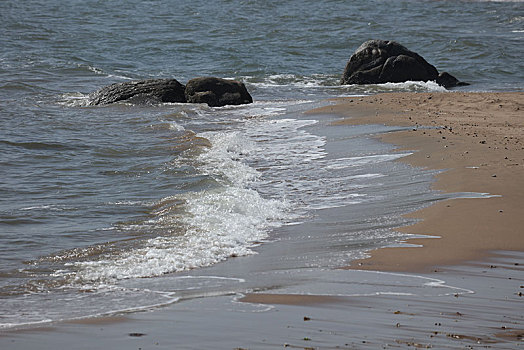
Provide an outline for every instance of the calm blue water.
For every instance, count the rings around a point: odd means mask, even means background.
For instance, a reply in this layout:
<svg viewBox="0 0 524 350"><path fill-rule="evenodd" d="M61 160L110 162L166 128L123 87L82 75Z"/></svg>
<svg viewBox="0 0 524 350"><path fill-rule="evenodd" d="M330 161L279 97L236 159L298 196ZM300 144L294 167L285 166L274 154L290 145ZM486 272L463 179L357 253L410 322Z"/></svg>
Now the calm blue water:
<svg viewBox="0 0 524 350"><path fill-rule="evenodd" d="M414 83L367 86L337 86L348 56L364 41L373 38L394 39L423 56L436 67L472 84L466 91L522 91L524 87L524 6L523 2L449 1L135 1L3 1L0 9L0 328L86 316L127 309L138 309L176 301L176 294L124 286L130 281L211 266L230 257L252 255L261 242L277 247L279 237L292 237L294 228L330 209L338 223L349 205L352 215L343 225L315 228L333 238L324 252L308 259L314 266L341 266L369 249L399 240L392 228L403 223L397 216L436 199L427 187L432 176L390 161L397 158L390 147L369 139L372 134L388 131L367 127L330 130L327 119L301 114L314 107L327 104L325 98L390 91L442 91L433 83ZM206 106L168 104L153 106L118 105L103 107L86 107L87 93L114 82L157 77L173 77L184 83L190 78L209 75L244 80L256 103L248 106L212 108ZM315 244L302 246L299 256L312 254ZM298 257L290 266L301 267Z"/></svg>

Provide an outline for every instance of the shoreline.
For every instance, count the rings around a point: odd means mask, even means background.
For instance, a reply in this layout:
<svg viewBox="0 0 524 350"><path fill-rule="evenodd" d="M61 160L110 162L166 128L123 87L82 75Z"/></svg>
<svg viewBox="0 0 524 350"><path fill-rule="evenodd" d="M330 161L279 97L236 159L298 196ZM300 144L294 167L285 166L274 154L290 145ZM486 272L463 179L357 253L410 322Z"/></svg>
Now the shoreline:
<svg viewBox="0 0 524 350"><path fill-rule="evenodd" d="M13 350L31 348L54 349L64 344L74 343L76 349L107 348L205 349L210 348L239 349L293 348L308 349L365 349L414 347L418 348L517 347L521 345L524 333L520 308L522 302L524 249L509 245L511 239L500 240L510 249L482 251L473 250L475 258L464 259L461 246L457 246L460 259L455 260L438 255L435 264L428 262L427 249L443 252L440 246L430 247L431 242L447 242L453 235L438 239L420 239L425 248L388 248L374 251L371 258L348 270L307 267L301 263L295 268L282 269L279 258L291 258L297 244L306 242L293 226L278 246L261 245L256 255L232 259L188 274L194 277L202 277L202 291L195 297L170 305L141 312L121 313L106 317L54 322L30 329L0 330L0 345ZM416 127L417 131L404 131L382 134L383 141L402 145L404 149L420 151L397 161L408 161L414 165L448 170L438 176L433 188L449 192L490 192L504 197L445 200L408 215L425 220L401 230L413 230L418 234L435 234L435 228L449 229L442 221L443 215L451 229L461 220L466 229L480 209L483 219L510 217L512 226L522 222L518 215L522 197L521 176L523 172L524 155L519 138L507 146L512 153L508 159L493 158L485 150L492 144L482 143L479 151L472 146L466 155L456 152L457 148L471 145L468 138L455 133L455 126L445 129L427 129ZM374 98L384 98L384 94L361 98L361 118L339 120L334 123L391 124L412 126L425 120L411 120L399 112L398 120L378 119L382 112L372 109L372 116L367 116ZM330 115L325 125L332 129L333 116L344 113L352 115L359 110L345 106L352 101L341 99L339 104L312 111ZM210 275L224 279L235 279L238 283L206 288ZM322 238L326 233L325 226L304 223L298 230L317 233ZM402 256L418 259L417 252L422 252L424 263L409 265L410 261L396 261L386 260ZM432 95L436 101L438 94L398 94L401 99L412 100ZM176 291L176 276L166 277L160 282ZM486 163L475 169L469 168L470 164L481 160ZM344 219L347 214L340 210L335 220ZM246 271L250 271L250 279L240 280ZM381 251L390 254L380 262ZM451 218L450 210L456 212L457 218ZM493 177L492 169L497 169L497 177ZM458 160L462 166L451 167ZM385 105L384 111L395 110ZM513 229L509 224L504 234ZM505 161L519 163L509 166ZM489 249L498 246L490 242ZM501 214L497 208L505 206ZM324 241L312 239L312 243ZM485 182L494 186L487 188Z"/></svg>
<svg viewBox="0 0 524 350"><path fill-rule="evenodd" d="M206 349L210 348L231 349L272 349L281 348L304 349L449 348L520 348L524 335L522 325L523 317L519 311L522 301L523 253L513 253L466 265L448 267L436 274L427 275L384 273L404 278L410 292L354 295L288 294L280 290L270 290L260 293L218 295L192 299L160 309L111 317L90 319L77 322L63 321L44 327L0 332L0 345L8 349L55 349L66 344L73 344L74 349L108 348L115 349ZM339 271L361 282L372 276L372 271ZM338 281L340 289L348 288L346 281ZM385 280L369 282L384 286ZM322 271L328 275L337 270Z"/></svg>
<svg viewBox="0 0 524 350"><path fill-rule="evenodd" d="M484 260L498 251L524 251L524 237L521 233L524 226L524 149L524 103L524 93L487 93L439 92L435 93L387 93L363 97L352 97L335 99L335 104L310 111L309 114L335 114L342 117L336 124L356 125L367 124L379 124L411 127L410 131L401 131L383 134L380 139L384 142L399 146L398 151L411 151L415 153L398 160L414 166L442 171L436 177L432 188L447 193L473 193L488 194L487 198L460 198L441 201L405 216L421 220L413 225L399 228L403 233L432 236L427 238L408 239L407 243L418 246L383 248L369 252L370 258L353 261L347 268L386 271L429 272L438 267L456 265L475 260Z"/></svg>

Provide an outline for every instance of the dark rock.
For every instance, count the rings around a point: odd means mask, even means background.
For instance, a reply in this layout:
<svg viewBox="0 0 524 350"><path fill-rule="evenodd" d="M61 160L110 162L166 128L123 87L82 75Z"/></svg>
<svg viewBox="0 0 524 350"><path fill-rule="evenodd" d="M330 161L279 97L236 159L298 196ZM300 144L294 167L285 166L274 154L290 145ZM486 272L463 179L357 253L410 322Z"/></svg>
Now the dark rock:
<svg viewBox="0 0 524 350"><path fill-rule="evenodd" d="M437 83L442 86L446 88L450 88L460 86L466 86L470 84L465 82L460 82L460 81L450 74L446 72L441 72L438 76L436 80Z"/></svg>
<svg viewBox="0 0 524 350"><path fill-rule="evenodd" d="M392 41L376 40L370 40L363 43L349 59L342 77L341 84L379 84L391 82L396 83L408 81L436 81L440 84L447 87L464 85L447 73L439 80L439 74L436 68L415 52L413 52L396 42Z"/></svg>
<svg viewBox="0 0 524 350"><path fill-rule="evenodd" d="M187 102L192 103L206 103L210 106L215 107L227 105L236 105L252 103L253 101L251 96L242 82L212 77L202 77L190 80L186 85L185 94Z"/></svg>
<svg viewBox="0 0 524 350"><path fill-rule="evenodd" d="M186 102L185 87L175 79L152 79L145 80L112 84L101 89L95 92L90 95L90 105L108 104L123 101L130 100L136 103Z"/></svg>

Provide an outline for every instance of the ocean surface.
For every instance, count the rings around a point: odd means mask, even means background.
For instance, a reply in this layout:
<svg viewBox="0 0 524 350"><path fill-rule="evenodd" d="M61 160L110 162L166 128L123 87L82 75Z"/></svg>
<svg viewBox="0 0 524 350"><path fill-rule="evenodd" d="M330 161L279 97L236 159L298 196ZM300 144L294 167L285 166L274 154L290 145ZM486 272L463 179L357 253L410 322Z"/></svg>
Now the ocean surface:
<svg viewBox="0 0 524 350"><path fill-rule="evenodd" d="M441 71L447 71L471 85L457 91L520 91L524 90L524 3L517 1L210 1L31 1L0 1L0 329L156 308L191 298L291 286L300 289L300 280L320 278L317 270L342 266L378 247L397 244L407 237L393 229L409 222L400 215L451 196L429 190L434 173L393 161L405 155L376 140L376 135L396 129L379 126L331 126L335 116L304 114L308 110L333 103L326 99L342 96L357 96L389 91L445 91L434 83L415 82L360 86L338 86L347 59L363 41L376 38L397 41L426 58ZM243 80L256 102L250 105L215 108L193 104L138 105L123 103L99 107L88 107L88 94L111 83L149 78L176 78L182 83L202 75Z"/></svg>

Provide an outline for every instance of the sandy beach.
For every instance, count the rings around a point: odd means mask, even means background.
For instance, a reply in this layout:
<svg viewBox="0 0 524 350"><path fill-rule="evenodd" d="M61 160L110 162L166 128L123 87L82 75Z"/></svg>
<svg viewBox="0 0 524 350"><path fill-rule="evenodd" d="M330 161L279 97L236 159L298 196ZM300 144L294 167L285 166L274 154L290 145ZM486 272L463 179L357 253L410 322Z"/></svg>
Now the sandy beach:
<svg viewBox="0 0 524 350"><path fill-rule="evenodd" d="M462 281L463 285L473 289L475 304L469 306L469 318L480 328L467 330L464 334L447 333L447 348L458 348L468 343L498 348L518 347L523 337L522 317L513 317L512 326L495 327L492 321L499 322L512 318L510 308L519 306L523 285L521 264L524 241L524 97L524 93L393 93L336 99L334 105L310 111L314 114L334 114L344 117L334 125L374 124L410 127L403 131L383 134L379 139L398 146L398 151L409 151L414 153L399 160L417 167L440 170L433 185L433 189L449 193L477 193L479 198L457 198L443 201L405 216L419 220L416 224L398 229L403 232L429 237L409 239L406 247L387 247L370 252L370 257L354 261L343 269L407 273L418 273L449 281ZM337 303L333 299L310 296L295 298L286 295L252 294L243 299L247 302L296 305L301 302L311 305ZM448 301L443 306L441 298L429 297L416 307L417 298L408 298L410 307L417 310L407 314L421 324L425 323L428 316L452 305L464 307L464 302ZM434 337L443 334L436 331L422 342L418 331L414 327L404 340L395 340L399 347L429 348L436 344ZM367 323L369 314L381 309L374 302L363 301L370 311L359 314ZM404 297L393 297L390 304L382 309L385 317ZM501 284L495 286L487 271L496 269ZM463 314L458 310L452 316L457 323ZM482 327L493 328L492 332L480 331ZM513 292L504 289L514 283ZM338 300L338 304L347 305L347 301ZM398 309L393 314L406 314Z"/></svg>
<svg viewBox="0 0 524 350"><path fill-rule="evenodd" d="M419 245L423 247L387 248L371 252L371 258L353 262L350 268L390 271L431 271L439 266L452 265L484 258L496 251L507 250L524 251L524 93L472 93L452 92L447 93L395 93L356 98L338 99L335 105L316 110L311 113L334 113L345 117L338 124L376 124L409 126L411 130L386 134L380 139L399 146L399 151L412 150L413 154L400 160L415 166L433 169L442 169L434 184L434 189L451 193L472 192L487 194L489 198L447 200L409 215L422 221L412 226L401 228L402 232L441 237L409 240L410 244Z"/></svg>

